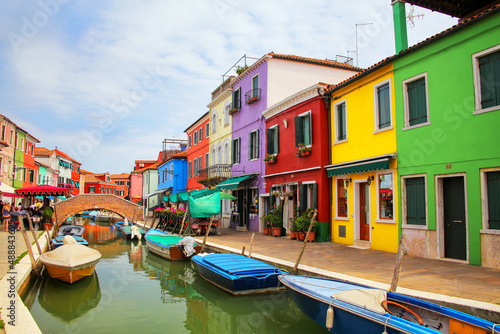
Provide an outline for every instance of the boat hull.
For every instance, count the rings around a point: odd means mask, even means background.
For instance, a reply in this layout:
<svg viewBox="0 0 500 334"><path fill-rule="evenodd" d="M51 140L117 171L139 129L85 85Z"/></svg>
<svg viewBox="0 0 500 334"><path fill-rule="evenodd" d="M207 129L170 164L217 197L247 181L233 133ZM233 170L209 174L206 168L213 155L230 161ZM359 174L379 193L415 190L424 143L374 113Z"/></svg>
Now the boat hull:
<svg viewBox="0 0 500 334"><path fill-rule="evenodd" d="M176 246L161 246L146 239L146 244L151 252L166 259L173 261L185 261L191 259L184 255L183 251ZM201 246L198 245L194 247L197 254L201 251Z"/></svg>
<svg viewBox="0 0 500 334"><path fill-rule="evenodd" d="M199 255L192 258L201 277L221 289L234 295L240 295L269 293L286 290L284 286L280 284L278 277L286 272L257 260L234 254L209 254L204 256ZM205 261L205 257L219 260L218 265L210 261ZM235 266L239 266L239 262L243 268L236 269ZM232 269L225 268L224 265L229 265ZM239 270L241 274L235 272ZM263 270L262 266L266 267Z"/></svg>
<svg viewBox="0 0 500 334"><path fill-rule="evenodd" d="M71 284L88 276L90 276L94 273L95 267L98 261L98 260L94 263L90 263L89 266L81 268L63 267L54 266L49 264L45 264L45 268L46 268L50 276L51 277L62 281Z"/></svg>
<svg viewBox="0 0 500 334"><path fill-rule="evenodd" d="M63 236L57 236L56 238L52 239L52 242L53 248L57 248L63 245ZM80 244L88 247L88 241L85 239L81 237L74 237L75 240Z"/></svg>

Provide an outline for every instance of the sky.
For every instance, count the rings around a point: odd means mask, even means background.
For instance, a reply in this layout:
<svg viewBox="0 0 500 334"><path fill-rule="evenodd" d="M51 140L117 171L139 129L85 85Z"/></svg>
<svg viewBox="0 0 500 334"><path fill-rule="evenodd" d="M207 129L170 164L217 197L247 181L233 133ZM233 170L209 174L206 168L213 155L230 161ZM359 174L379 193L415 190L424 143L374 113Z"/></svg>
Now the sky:
<svg viewBox="0 0 500 334"><path fill-rule="evenodd" d="M259 58L270 52L323 59L335 59L337 55L354 57L353 64L365 68L395 53L391 0L251 0L139 0L8 0L3 2L0 14L0 112L40 141L36 146L51 149L58 148L82 164L82 168L92 172L127 173L133 170L134 160L156 160L165 138L186 139L185 130L207 111L212 91L222 83L222 77L243 55ZM409 45L413 45L458 23L456 18L407 5L407 13L414 12L413 22L408 22ZM359 56L356 60L356 36Z"/></svg>

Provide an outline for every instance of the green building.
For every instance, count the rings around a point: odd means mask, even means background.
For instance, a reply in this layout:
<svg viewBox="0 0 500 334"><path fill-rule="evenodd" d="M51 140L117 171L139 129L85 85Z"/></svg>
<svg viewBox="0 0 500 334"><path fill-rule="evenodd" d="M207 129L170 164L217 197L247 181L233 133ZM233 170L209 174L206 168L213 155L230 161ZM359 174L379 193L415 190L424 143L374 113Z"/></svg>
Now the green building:
<svg viewBox="0 0 500 334"><path fill-rule="evenodd" d="M15 143L14 155L13 182L12 187L17 189L23 187L23 183L27 178L27 171L24 167L24 155L26 135L27 133L19 127L16 127L15 134L15 140L14 145Z"/></svg>
<svg viewBox="0 0 500 334"><path fill-rule="evenodd" d="M397 47L404 50L395 55L394 66L398 171L400 185L399 220L401 231L406 237L406 246L409 255L440 259L449 259L460 262L500 269L498 258L500 251L500 132L497 128L500 124L500 4L485 10L462 18L457 25L414 46L405 49L405 36L398 36L397 16L401 17L401 6L394 6Z"/></svg>

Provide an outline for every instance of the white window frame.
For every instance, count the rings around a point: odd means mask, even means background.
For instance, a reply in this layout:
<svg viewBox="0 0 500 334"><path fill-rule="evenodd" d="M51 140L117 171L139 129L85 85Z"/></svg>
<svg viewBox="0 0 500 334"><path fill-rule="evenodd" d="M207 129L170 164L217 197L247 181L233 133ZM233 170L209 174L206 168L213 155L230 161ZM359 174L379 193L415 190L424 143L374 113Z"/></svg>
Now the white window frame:
<svg viewBox="0 0 500 334"><path fill-rule="evenodd" d="M205 126L205 137L208 138L209 138L210 122L207 122Z"/></svg>
<svg viewBox="0 0 500 334"><path fill-rule="evenodd" d="M348 133L347 128L348 130L347 115L347 101L348 100L344 99L334 104L334 138L333 145L343 143L348 141ZM346 138L341 140L338 140L338 133L337 135L338 129L338 122L337 110L337 106L343 104L345 104L345 113L346 133Z"/></svg>
<svg viewBox="0 0 500 334"><path fill-rule="evenodd" d="M212 115L212 120L211 118L212 126L212 133L215 133L217 130L217 122L218 114L216 110L213 110Z"/></svg>
<svg viewBox="0 0 500 334"><path fill-rule="evenodd" d="M430 119L430 114L429 110L430 110L429 100L428 85L427 72L425 72L407 79L402 82L403 87L404 109L404 126L403 131L429 125L431 124ZM426 106L427 120L426 122L411 126L410 127L409 120L410 116L409 115L409 103L407 91L407 85L422 78L426 79L425 80Z"/></svg>
<svg viewBox="0 0 500 334"><path fill-rule="evenodd" d="M500 171L500 167L496 167L492 168L485 168L480 170L481 193L482 213L482 228L479 233L486 234L491 234L500 235L500 230L489 229L488 222L489 217L488 212L489 214L488 207L487 180L486 173L491 172L495 172Z"/></svg>
<svg viewBox="0 0 500 334"><path fill-rule="evenodd" d="M428 207L429 209L428 202L428 195L427 178L427 174L423 173L418 174L406 175L401 177L401 209L402 229L406 229L427 230L429 222ZM425 225L420 225L408 224L406 218L407 213L407 209L406 202L407 204L406 191L406 187L405 180L411 178L416 178L419 177L424 177L425 189L424 188L425 193L426 223Z"/></svg>
<svg viewBox="0 0 500 334"><path fill-rule="evenodd" d="M347 176L343 176L341 177L336 177L332 179L335 184L335 215L334 219L336 220L343 221L349 221L349 197L348 186L345 186L345 181L347 180ZM344 185L347 189L346 206L346 217L338 216L338 180L342 180L344 181Z"/></svg>
<svg viewBox="0 0 500 334"><path fill-rule="evenodd" d="M296 116L304 118L307 117L305 116L309 117L310 137L310 144L306 145L306 147L311 147L313 143L313 127L312 118L312 114L311 110L309 110L305 112L298 115Z"/></svg>
<svg viewBox="0 0 500 334"><path fill-rule="evenodd" d="M272 155L277 156L279 152L279 138L276 142L276 139L273 144L273 146L277 143L277 147L274 147L274 151L272 154ZM268 128L270 130L277 131L275 130L279 128L278 124L276 124ZM266 132L266 150L267 152L267 130ZM271 154L268 152L265 153L267 154ZM312 135L311 137L311 143L312 141ZM276 136L276 131L275 134ZM310 146L312 145L307 145ZM279 133L278 134L279 136Z"/></svg>
<svg viewBox="0 0 500 334"><path fill-rule="evenodd" d="M253 149L251 159L249 156L249 161L254 161L258 159L259 157L260 143L260 139L258 135L257 134L257 130L259 129L256 129L250 132L251 137L255 138L255 142L259 145L253 145ZM248 143L248 149L250 149L250 143ZM251 135L253 133L256 135ZM257 146L257 150L256 147L256 146Z"/></svg>
<svg viewBox="0 0 500 334"><path fill-rule="evenodd" d="M500 44L495 46L494 46L485 50L478 52L472 55L472 63L474 84L475 102L475 110L473 113L474 115L488 112L500 109L500 105L495 106L484 109L482 109L481 104L481 92L480 77L479 64L478 59L482 57L498 51L500 51Z"/></svg>
<svg viewBox="0 0 500 334"><path fill-rule="evenodd" d="M396 224L396 208L395 204L396 204L395 196L397 195L396 190L395 174L393 169L386 169L376 173L375 180L370 184L376 183L376 197L377 195L376 206L377 213L376 217L375 222L379 223ZM381 175L391 175L392 181L392 212L393 218L380 218L380 191L379 176Z"/></svg>
<svg viewBox="0 0 500 334"><path fill-rule="evenodd" d="M393 123L392 92L392 84L391 79L387 79L374 85L374 118L375 120L373 133L383 132L389 130L393 129ZM389 108L390 122L390 126L383 128L379 128L379 109L378 88L387 84L389 85Z"/></svg>

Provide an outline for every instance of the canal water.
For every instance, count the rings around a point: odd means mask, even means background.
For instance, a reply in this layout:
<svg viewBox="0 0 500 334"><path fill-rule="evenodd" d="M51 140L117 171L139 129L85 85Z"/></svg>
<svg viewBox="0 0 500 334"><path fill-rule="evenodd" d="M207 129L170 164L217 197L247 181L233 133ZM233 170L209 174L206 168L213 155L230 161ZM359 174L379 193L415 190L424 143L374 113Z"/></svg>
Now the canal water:
<svg viewBox="0 0 500 334"><path fill-rule="evenodd" d="M89 241L89 247L97 249L102 253L102 258L96 267L94 275L70 285L49 277L45 270L43 279L37 281L22 297L29 310L43 333L174 333L322 333L326 331L302 313L285 292L253 296L233 296L204 281L197 273L196 269L190 261L167 261L149 252L144 242L125 240L112 224L100 224L86 224L85 238Z"/></svg>

